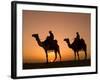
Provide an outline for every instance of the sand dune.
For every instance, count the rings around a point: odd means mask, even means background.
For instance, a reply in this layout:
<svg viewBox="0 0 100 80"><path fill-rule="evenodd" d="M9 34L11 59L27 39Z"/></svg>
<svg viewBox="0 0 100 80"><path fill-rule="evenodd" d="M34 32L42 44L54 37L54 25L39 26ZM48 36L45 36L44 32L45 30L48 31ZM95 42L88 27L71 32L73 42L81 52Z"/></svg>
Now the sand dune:
<svg viewBox="0 0 100 80"><path fill-rule="evenodd" d="M39 69L42 68L40 69L45 68L53 68L66 67L73 67L86 66L90 66L91 65L91 61L89 59L87 60L73 61L69 61L57 62L43 63L24 63L23 65L23 69Z"/></svg>

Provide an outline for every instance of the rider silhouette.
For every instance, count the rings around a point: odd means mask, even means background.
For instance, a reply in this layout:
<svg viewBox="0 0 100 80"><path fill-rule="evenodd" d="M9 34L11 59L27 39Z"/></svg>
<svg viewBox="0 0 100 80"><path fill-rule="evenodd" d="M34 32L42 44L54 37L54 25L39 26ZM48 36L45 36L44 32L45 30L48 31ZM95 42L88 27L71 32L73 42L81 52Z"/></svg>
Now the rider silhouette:
<svg viewBox="0 0 100 80"><path fill-rule="evenodd" d="M77 34L76 39L79 40L80 40L80 36L78 32L76 32L76 36Z"/></svg>
<svg viewBox="0 0 100 80"><path fill-rule="evenodd" d="M76 32L76 36L75 41L77 44L80 44L80 37L79 32Z"/></svg>
<svg viewBox="0 0 100 80"><path fill-rule="evenodd" d="M53 35L52 31L49 31L49 33L51 35L47 36L46 40L45 40L46 45L48 45L48 46L53 43L52 43L54 39L54 35ZM49 44L49 45L48 44Z"/></svg>
<svg viewBox="0 0 100 80"><path fill-rule="evenodd" d="M49 35L50 40L54 40L54 36L52 32L53 31L49 31L50 37Z"/></svg>

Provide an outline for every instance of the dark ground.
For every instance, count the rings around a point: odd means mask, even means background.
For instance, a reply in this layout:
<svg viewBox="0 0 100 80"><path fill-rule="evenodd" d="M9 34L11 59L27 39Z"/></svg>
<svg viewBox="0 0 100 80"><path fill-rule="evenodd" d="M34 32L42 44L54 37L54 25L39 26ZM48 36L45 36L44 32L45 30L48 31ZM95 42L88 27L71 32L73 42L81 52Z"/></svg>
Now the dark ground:
<svg viewBox="0 0 100 80"><path fill-rule="evenodd" d="M74 61L70 61L56 62L42 63L24 63L23 65L23 69L37 69L48 68L52 68L65 67L73 67L86 66L91 66L91 61L89 59L87 60Z"/></svg>

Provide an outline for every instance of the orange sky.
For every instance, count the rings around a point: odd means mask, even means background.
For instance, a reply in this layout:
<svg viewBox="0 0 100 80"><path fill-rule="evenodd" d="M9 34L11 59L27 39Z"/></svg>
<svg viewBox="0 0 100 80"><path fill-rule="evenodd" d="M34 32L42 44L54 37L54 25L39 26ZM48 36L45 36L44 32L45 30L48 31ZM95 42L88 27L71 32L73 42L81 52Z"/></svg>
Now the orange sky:
<svg viewBox="0 0 100 80"><path fill-rule="evenodd" d="M90 20L91 15L90 14L82 13L75 13L59 12L55 12L39 11L33 11L23 10L23 36L22 40L23 44L22 43L23 53L23 59L24 63L30 63L45 62L46 60L46 58L45 53L43 48L38 45L36 41L32 36L33 33L38 33L41 40L42 41L44 41L49 34L48 31L51 30L54 34L55 39L58 41L58 45L60 46L60 51L62 58L62 60L72 60L74 59L74 55L73 50L68 47L66 43L66 42L62 41L65 39L63 38L69 38L71 43L72 43L76 35L76 32L79 32L81 37L84 38L85 41L87 45L87 47L88 59L90 56L90 41L91 43L90 36ZM53 52L50 52L49 55L49 61L53 60L55 56ZM80 55L81 59L85 58L84 57L84 54L81 50ZM58 58L57 60L59 60L59 55Z"/></svg>

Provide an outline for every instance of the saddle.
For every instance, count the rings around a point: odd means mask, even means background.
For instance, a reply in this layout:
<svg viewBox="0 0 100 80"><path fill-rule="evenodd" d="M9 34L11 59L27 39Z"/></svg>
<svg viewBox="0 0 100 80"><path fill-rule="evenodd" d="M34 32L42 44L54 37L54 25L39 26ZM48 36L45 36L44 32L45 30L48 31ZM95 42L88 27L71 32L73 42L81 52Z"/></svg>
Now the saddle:
<svg viewBox="0 0 100 80"><path fill-rule="evenodd" d="M52 40L51 37L48 36L44 42L46 46L48 46L53 47L56 43L57 45L57 40Z"/></svg>
<svg viewBox="0 0 100 80"><path fill-rule="evenodd" d="M74 41L74 44L76 44L78 48L79 47L83 47L81 45L86 42L84 42L84 39L80 38L82 39L77 39L77 37Z"/></svg>

